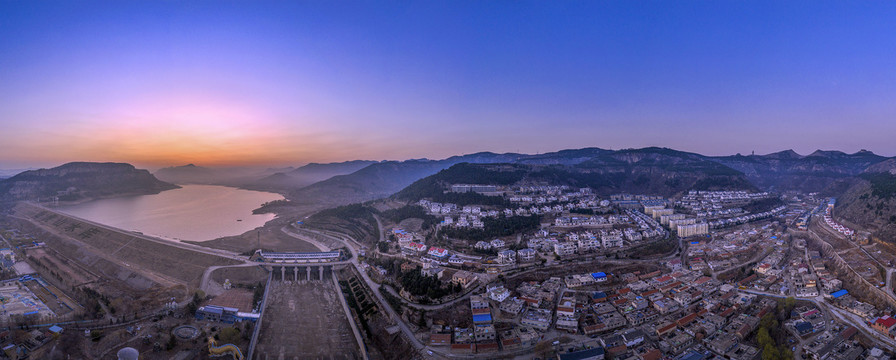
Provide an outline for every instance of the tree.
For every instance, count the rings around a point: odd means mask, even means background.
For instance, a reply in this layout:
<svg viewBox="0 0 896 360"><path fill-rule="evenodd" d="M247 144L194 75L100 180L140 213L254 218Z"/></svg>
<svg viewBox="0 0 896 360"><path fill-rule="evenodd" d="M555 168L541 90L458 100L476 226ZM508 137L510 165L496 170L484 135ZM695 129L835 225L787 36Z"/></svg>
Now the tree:
<svg viewBox="0 0 896 360"><path fill-rule="evenodd" d="M101 330L93 330L90 332L90 336L92 340L92 341L97 342L102 338L104 334L103 333Z"/></svg>
<svg viewBox="0 0 896 360"><path fill-rule="evenodd" d="M790 313L794 308L796 304L796 299L793 297L788 297L784 299L784 303L785 315L789 315Z"/></svg>
<svg viewBox="0 0 896 360"><path fill-rule="evenodd" d="M781 360L780 356L780 352L778 350L773 344L768 344L763 347L762 356L762 360Z"/></svg>
<svg viewBox="0 0 896 360"><path fill-rule="evenodd" d="M169 339L166 344L166 350L170 351L171 350L177 346L177 340L175 336L171 335L170 334Z"/></svg>
<svg viewBox="0 0 896 360"><path fill-rule="evenodd" d="M425 310L421 310L420 317L419 316L418 326L421 328L425 328L426 326L426 312Z"/></svg>
<svg viewBox="0 0 896 360"><path fill-rule="evenodd" d="M235 343L239 342L240 336L240 329L233 327L227 327L221 329L218 335L222 343Z"/></svg>
<svg viewBox="0 0 896 360"><path fill-rule="evenodd" d="M770 313L766 313L760 320L760 327L763 328L771 330L769 331L774 331L775 328L776 330L778 326L778 322L777 319Z"/></svg>
<svg viewBox="0 0 896 360"><path fill-rule="evenodd" d="M769 333L767 329L768 328L762 327L758 330L756 339L760 347L764 349L766 345L770 345L768 344L774 345L774 342L769 334Z"/></svg>

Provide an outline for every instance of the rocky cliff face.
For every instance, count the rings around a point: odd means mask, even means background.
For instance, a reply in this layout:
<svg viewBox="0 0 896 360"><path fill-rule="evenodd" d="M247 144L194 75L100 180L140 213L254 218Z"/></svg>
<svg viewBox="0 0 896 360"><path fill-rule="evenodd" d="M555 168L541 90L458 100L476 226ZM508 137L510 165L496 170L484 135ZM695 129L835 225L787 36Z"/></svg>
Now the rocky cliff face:
<svg viewBox="0 0 896 360"><path fill-rule="evenodd" d="M58 197L60 201L74 201L88 198L135 194L150 194L176 188L177 186L157 179L146 170L136 169L133 165L122 163L103 163L73 162L55 168L26 171L10 178L0 181L0 199L10 201L48 199L54 197Z"/></svg>

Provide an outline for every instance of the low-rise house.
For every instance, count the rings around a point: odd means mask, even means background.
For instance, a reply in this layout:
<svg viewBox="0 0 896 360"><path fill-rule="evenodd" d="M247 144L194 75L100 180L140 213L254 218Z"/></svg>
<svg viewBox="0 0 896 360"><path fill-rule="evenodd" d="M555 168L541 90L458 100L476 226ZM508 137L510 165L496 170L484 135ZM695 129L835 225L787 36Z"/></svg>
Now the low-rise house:
<svg viewBox="0 0 896 360"><path fill-rule="evenodd" d="M435 258L440 259L445 259L448 257L449 253L447 249L436 247L434 246L429 248L428 255L429 255Z"/></svg>
<svg viewBox="0 0 896 360"><path fill-rule="evenodd" d="M679 305L674 301L668 298L664 297L653 302L654 308L661 314L666 314L675 311L679 309Z"/></svg>
<svg viewBox="0 0 896 360"><path fill-rule="evenodd" d="M506 299L499 304L499 309L504 312L515 316L521 313L525 307L526 302L515 297Z"/></svg>
<svg viewBox="0 0 896 360"><path fill-rule="evenodd" d="M472 273L468 271L461 270L456 272L452 275L451 282L457 284L461 285L463 288L467 288L471 285L476 282L478 278Z"/></svg>
<svg viewBox="0 0 896 360"><path fill-rule="evenodd" d="M497 302L502 302L510 296L510 291L503 286L497 286L492 288L488 289L487 293L489 298Z"/></svg>
<svg viewBox="0 0 896 360"><path fill-rule="evenodd" d="M545 309L531 308L531 307L525 311L520 321L520 323L541 331L547 331L552 321L552 314L550 310Z"/></svg>

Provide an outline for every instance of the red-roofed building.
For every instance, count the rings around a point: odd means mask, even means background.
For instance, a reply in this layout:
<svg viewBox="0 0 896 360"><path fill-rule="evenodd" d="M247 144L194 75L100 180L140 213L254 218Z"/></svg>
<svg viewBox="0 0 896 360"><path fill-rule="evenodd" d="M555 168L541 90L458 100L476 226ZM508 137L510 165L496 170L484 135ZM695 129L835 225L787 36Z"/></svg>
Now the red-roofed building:
<svg viewBox="0 0 896 360"><path fill-rule="evenodd" d="M840 335L843 339L848 340L857 333L857 329L851 326L848 326L847 328L840 333Z"/></svg>
<svg viewBox="0 0 896 360"><path fill-rule="evenodd" d="M660 350L656 349L652 349L640 355L639 355L641 360L660 360L662 357L662 353Z"/></svg>
<svg viewBox="0 0 896 360"><path fill-rule="evenodd" d="M691 314L681 318L677 321L678 326L684 327L692 322L697 318L697 313L693 313Z"/></svg>
<svg viewBox="0 0 896 360"><path fill-rule="evenodd" d="M451 351L457 353L463 353L467 354L472 353L474 348L474 344L470 343L466 343L464 344L452 344L451 347Z"/></svg>
<svg viewBox="0 0 896 360"><path fill-rule="evenodd" d="M430 346L447 346L451 344L451 340L452 336L450 333L434 333L430 335L430 343L429 341Z"/></svg>
<svg viewBox="0 0 896 360"><path fill-rule="evenodd" d="M894 330L896 330L896 318L892 317L888 315L874 319L876 320L872 322L872 326L875 330L893 338L894 334Z"/></svg>
<svg viewBox="0 0 896 360"><path fill-rule="evenodd" d="M726 318L727 318L734 314L735 309L732 307L730 307L719 313L719 316Z"/></svg>
<svg viewBox="0 0 896 360"><path fill-rule="evenodd" d="M656 330L658 336L662 336L672 331L678 327L675 323L668 323L666 324L660 325Z"/></svg>
<svg viewBox="0 0 896 360"><path fill-rule="evenodd" d="M403 253L407 255L419 255L426 252L427 248L426 244L421 244L412 242L402 247Z"/></svg>
<svg viewBox="0 0 896 360"><path fill-rule="evenodd" d="M476 352L479 353L495 352L499 350L499 347L497 342L491 342L489 343L482 343L476 344Z"/></svg>
<svg viewBox="0 0 896 360"><path fill-rule="evenodd" d="M429 248L428 254L431 256L438 258L444 258L448 257L449 253L447 249L441 248L439 248L434 246Z"/></svg>

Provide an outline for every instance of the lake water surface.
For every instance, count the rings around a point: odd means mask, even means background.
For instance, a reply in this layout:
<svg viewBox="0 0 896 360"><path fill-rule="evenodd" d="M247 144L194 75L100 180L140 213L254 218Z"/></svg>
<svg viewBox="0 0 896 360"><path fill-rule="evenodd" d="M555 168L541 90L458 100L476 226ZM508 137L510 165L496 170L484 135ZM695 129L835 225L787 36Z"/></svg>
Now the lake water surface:
<svg viewBox="0 0 896 360"><path fill-rule="evenodd" d="M57 210L85 219L125 230L136 231L148 235L177 240L205 241L227 236L238 235L261 226L276 216L272 214L253 215L252 211L265 202L283 199L281 195L274 193L245 190L231 187L208 185L182 185L182 188L162 192L158 194L102 199L75 205L57 207Z"/></svg>

